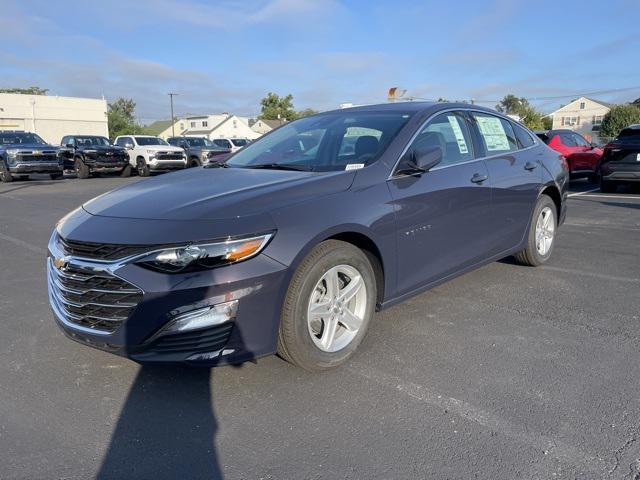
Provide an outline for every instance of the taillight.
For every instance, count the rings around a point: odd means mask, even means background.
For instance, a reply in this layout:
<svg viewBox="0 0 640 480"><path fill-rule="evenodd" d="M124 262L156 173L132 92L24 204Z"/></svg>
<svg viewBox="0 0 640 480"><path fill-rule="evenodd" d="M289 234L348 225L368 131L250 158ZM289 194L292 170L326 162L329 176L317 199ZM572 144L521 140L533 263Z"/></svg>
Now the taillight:
<svg viewBox="0 0 640 480"><path fill-rule="evenodd" d="M569 170L569 165L566 158L560 154L559 159L563 169L568 172Z"/></svg>

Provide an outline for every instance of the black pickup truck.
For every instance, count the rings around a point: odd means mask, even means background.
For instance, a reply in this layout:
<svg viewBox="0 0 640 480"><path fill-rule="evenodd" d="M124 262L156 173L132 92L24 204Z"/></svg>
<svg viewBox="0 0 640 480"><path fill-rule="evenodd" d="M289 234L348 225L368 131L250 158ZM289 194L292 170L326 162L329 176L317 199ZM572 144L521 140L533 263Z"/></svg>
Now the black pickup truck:
<svg viewBox="0 0 640 480"><path fill-rule="evenodd" d="M129 156L126 149L111 144L107 138L101 136L81 135L67 135L62 138L61 144L62 148L61 154L64 158L65 169L75 171L78 178L86 179L93 173L117 172L123 177L130 177L132 168L129 162Z"/></svg>
<svg viewBox="0 0 640 480"><path fill-rule="evenodd" d="M208 139L203 137L171 137L166 140L171 145L183 148L187 156L187 167L193 167L205 165L211 162L216 162L225 160L231 154L231 149L218 146Z"/></svg>
<svg viewBox="0 0 640 480"><path fill-rule="evenodd" d="M63 178L63 160L61 156L59 147L47 144L38 134L21 131L0 131L0 181L5 182L12 182L15 176L22 178L28 178L29 174L38 173L47 173L53 181Z"/></svg>

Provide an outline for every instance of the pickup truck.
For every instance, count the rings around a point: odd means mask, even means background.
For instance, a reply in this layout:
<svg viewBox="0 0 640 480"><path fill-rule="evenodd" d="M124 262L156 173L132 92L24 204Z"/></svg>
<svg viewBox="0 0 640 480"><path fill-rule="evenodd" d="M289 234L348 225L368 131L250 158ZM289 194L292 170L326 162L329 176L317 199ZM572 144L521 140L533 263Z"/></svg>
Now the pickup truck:
<svg viewBox="0 0 640 480"><path fill-rule="evenodd" d="M139 176L145 177L150 175L151 172L167 171L181 169L187 167L187 158L183 149L179 147L175 147L158 137L146 135L127 135L116 137L114 144L128 150L130 163L137 171Z"/></svg>
<svg viewBox="0 0 640 480"><path fill-rule="evenodd" d="M205 165L212 161L224 160L233 151L229 148L220 147L205 137L188 137L182 136L180 137L171 137L167 139L168 144L184 149L188 160L188 167L193 167Z"/></svg>
<svg viewBox="0 0 640 480"><path fill-rule="evenodd" d="M61 143L62 149L61 154L64 158L65 169L74 170L78 178L86 179L93 173L114 172L118 173L123 177L130 177L132 169L127 151L122 147L112 145L107 138L101 136L79 135L67 135L62 138Z"/></svg>
<svg viewBox="0 0 640 480"><path fill-rule="evenodd" d="M63 159L60 155L60 148L47 143L35 133L20 131L0 131L0 182L12 182L15 176L22 178L28 178L29 174L36 173L47 173L53 181L63 178Z"/></svg>

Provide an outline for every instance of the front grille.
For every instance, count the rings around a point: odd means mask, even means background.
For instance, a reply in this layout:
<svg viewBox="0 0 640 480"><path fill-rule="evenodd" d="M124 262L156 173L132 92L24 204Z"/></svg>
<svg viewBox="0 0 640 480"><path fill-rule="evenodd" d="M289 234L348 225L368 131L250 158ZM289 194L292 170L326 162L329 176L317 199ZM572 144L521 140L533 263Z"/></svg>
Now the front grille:
<svg viewBox="0 0 640 480"><path fill-rule="evenodd" d="M144 351L153 353L164 354L170 353L175 354L184 353L189 354L213 352L224 348L228 341L233 327L233 322L227 322L227 323L208 329L171 335L160 337L149 345Z"/></svg>
<svg viewBox="0 0 640 480"><path fill-rule="evenodd" d="M158 154L156 154L156 159L161 160L182 160L184 159L184 155L182 153L178 152L158 152Z"/></svg>
<svg viewBox="0 0 640 480"><path fill-rule="evenodd" d="M82 242L65 239L58 235L56 241L58 247L63 254L81 258L108 261L116 260L146 252L151 250L156 247L144 245L106 244L102 243Z"/></svg>
<svg viewBox="0 0 640 480"><path fill-rule="evenodd" d="M58 154L54 151L44 151L40 154L35 155L31 152L20 153L17 159L22 162L45 162L49 163L58 161Z"/></svg>
<svg viewBox="0 0 640 480"><path fill-rule="evenodd" d="M112 333L129 317L142 298L143 292L133 285L105 271L98 271L86 269L69 264L62 269L55 268L51 257L48 262L49 280L49 288L52 302L55 308L65 321L99 333Z"/></svg>

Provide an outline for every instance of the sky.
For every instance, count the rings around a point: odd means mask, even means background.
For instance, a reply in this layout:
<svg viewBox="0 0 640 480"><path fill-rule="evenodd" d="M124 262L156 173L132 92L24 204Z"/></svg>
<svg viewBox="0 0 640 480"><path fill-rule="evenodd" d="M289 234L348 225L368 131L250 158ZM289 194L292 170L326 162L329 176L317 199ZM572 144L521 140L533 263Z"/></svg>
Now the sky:
<svg viewBox="0 0 640 480"><path fill-rule="evenodd" d="M347 101L356 104L385 102L388 88L396 86L407 91L405 96L426 99L474 100L490 107L508 93L527 98L546 113L582 94L613 103L640 98L640 0L579 1L473 0L426 1L318 0L95 0L0 0L2 43L0 51L0 87L38 86L49 89L49 95L116 98L120 96L135 99L140 123L170 118L168 91L178 93L174 101L176 115L230 112L251 117L260 113L260 99L270 92L293 95L296 108L332 109Z"/></svg>

